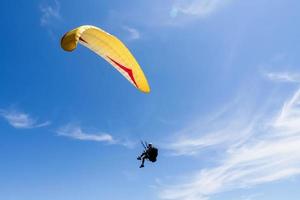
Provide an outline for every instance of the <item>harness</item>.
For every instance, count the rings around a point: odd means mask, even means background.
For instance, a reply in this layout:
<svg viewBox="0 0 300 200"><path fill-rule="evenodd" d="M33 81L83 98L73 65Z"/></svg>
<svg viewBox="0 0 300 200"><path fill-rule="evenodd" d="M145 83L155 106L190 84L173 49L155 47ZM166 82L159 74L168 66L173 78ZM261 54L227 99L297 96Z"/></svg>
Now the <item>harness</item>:
<svg viewBox="0 0 300 200"><path fill-rule="evenodd" d="M155 162L158 155L158 149L154 147L153 147L147 151L147 154L148 158L151 162Z"/></svg>

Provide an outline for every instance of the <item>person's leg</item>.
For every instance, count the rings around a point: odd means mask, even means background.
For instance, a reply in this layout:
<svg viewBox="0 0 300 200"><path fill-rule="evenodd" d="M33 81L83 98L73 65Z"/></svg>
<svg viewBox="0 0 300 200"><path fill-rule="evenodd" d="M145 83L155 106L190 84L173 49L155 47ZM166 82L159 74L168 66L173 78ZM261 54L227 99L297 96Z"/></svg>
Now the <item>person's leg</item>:
<svg viewBox="0 0 300 200"><path fill-rule="evenodd" d="M136 158L139 160L141 160L142 157L146 155L146 153L144 152L138 157Z"/></svg>
<svg viewBox="0 0 300 200"><path fill-rule="evenodd" d="M140 166L140 168L144 167L144 163L146 158L145 157L144 155L142 158L142 162Z"/></svg>
<svg viewBox="0 0 300 200"><path fill-rule="evenodd" d="M148 156L145 154L142 158L142 162L140 168L144 167L145 158L146 159L148 159Z"/></svg>

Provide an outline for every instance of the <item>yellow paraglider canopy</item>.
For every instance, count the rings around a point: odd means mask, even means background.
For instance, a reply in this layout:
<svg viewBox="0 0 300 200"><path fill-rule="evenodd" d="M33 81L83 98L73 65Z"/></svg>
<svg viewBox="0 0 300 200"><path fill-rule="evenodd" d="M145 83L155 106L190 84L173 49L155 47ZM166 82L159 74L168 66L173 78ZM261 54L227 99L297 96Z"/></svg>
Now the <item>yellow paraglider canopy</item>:
<svg viewBox="0 0 300 200"><path fill-rule="evenodd" d="M68 32L62 37L61 42L61 46L64 50L69 51L73 51L77 46L78 42L91 50L103 58L108 62L115 68L131 83L138 89L143 92L148 93L150 92L150 88L148 84L147 80L142 70L134 57L127 48L119 39L112 35L97 27L88 25L84 25L72 30Z"/></svg>

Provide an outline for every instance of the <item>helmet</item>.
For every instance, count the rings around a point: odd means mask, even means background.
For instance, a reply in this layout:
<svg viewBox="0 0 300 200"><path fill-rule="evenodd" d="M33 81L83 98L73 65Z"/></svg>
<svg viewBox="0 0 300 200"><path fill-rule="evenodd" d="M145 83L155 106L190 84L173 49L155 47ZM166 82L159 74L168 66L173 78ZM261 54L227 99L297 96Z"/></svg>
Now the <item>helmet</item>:
<svg viewBox="0 0 300 200"><path fill-rule="evenodd" d="M150 148L154 147L153 146L152 143L149 143L148 146Z"/></svg>

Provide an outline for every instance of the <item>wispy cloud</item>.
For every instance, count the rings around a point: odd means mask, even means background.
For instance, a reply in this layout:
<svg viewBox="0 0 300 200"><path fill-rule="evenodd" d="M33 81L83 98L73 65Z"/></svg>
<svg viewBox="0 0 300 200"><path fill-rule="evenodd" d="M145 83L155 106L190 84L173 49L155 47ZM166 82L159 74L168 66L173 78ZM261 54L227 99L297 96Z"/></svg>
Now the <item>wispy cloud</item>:
<svg viewBox="0 0 300 200"><path fill-rule="evenodd" d="M283 72L277 73L271 72L266 74L267 78L273 81L286 82L292 82L299 83L300 81L300 76L299 74L295 74L288 72Z"/></svg>
<svg viewBox="0 0 300 200"><path fill-rule="evenodd" d="M247 195L241 196L240 200L241 199L242 200L254 200L258 198L259 197L264 196L261 194L249 194L251 195Z"/></svg>
<svg viewBox="0 0 300 200"><path fill-rule="evenodd" d="M59 136L63 136L68 137L74 139L87 141L106 142L112 144L116 143L115 142L115 141L111 135L106 133L98 132L100 133L88 133L82 130L83 129L79 126L71 124L69 124L60 128L56 131Z"/></svg>
<svg viewBox="0 0 300 200"><path fill-rule="evenodd" d="M204 135L200 137L195 136L191 136L190 134L182 132L180 134L175 140L168 145L166 145L166 149L173 151L172 155L195 155L199 153L203 149L208 148L212 148L217 146L224 145L231 143L235 140L237 142L243 139L248 135L252 133L253 124L251 122L248 126L240 127L240 125L232 123L225 127L221 130L216 130L208 133L204 133ZM235 129L240 129L240 132L234 132ZM196 129L193 131L197 131L201 132L202 131ZM231 135L231 137L228 136Z"/></svg>
<svg viewBox="0 0 300 200"><path fill-rule="evenodd" d="M161 199L184 200L204 200L208 199L213 195L222 192L236 189L249 187L264 183L276 181L300 174L300 154L299 150L300 142L300 88L291 98L287 100L275 116L268 114L256 114L256 119L249 121L250 126L244 123L240 126L231 126L230 133L225 136L234 138L246 130L247 134L243 134L239 139L228 139L225 144L223 139L214 139L218 142L210 142L216 135L210 135L203 137L209 139L203 140L209 144L221 145L225 148L222 158L214 167L201 169L185 180L188 180L177 184L164 187L160 194ZM195 140L196 146L191 142L184 145L184 149L190 148L197 152L199 149L200 138L199 141ZM241 120L235 116L227 119L228 122ZM225 126L217 126L221 130Z"/></svg>
<svg viewBox="0 0 300 200"><path fill-rule="evenodd" d="M56 132L58 136L62 136L77 140L86 141L102 142L105 143L112 145L119 145L123 146L127 148L133 148L136 144L136 143L127 138L119 139L114 138L111 134L99 131L89 131L85 130L80 126L76 124L72 123L69 123L59 128L54 132Z"/></svg>
<svg viewBox="0 0 300 200"><path fill-rule="evenodd" d="M172 152L171 154L176 156L185 155L196 155L204 149L209 148L213 148L217 146L225 146L233 143L233 142L237 143L241 142L246 139L250 136L258 119L257 117L250 120L245 116L250 112L242 109L244 108L239 108L238 105L242 100L238 100L239 98L226 106L217 113L211 116L207 119L196 120L174 134L173 138L164 145L166 149ZM235 118L240 120L228 120L228 118L233 119ZM239 132L234 131L239 129ZM232 112L233 109L236 112ZM206 128L209 127L209 130ZM214 124L211 126L209 125Z"/></svg>
<svg viewBox="0 0 300 200"><path fill-rule="evenodd" d="M58 0L55 0L53 5L40 5L40 10L42 14L40 19L40 23L42 26L46 26L50 25L54 22L61 19L60 8L60 4Z"/></svg>
<svg viewBox="0 0 300 200"><path fill-rule="evenodd" d="M170 13L171 17L176 17L180 15L185 15L197 17L206 17L210 15L215 12L230 1L231 0L188 0L184 1L176 1L174 4Z"/></svg>
<svg viewBox="0 0 300 200"><path fill-rule="evenodd" d="M273 125L276 130L278 130L278 133L285 135L288 134L300 134L300 88L293 96L291 99L285 102L282 109L279 114L274 121Z"/></svg>
<svg viewBox="0 0 300 200"><path fill-rule="evenodd" d="M211 16L215 13L222 11L232 0L176 0L168 1L154 0L152 1L143 1L143 3L134 3L130 4L131 9L130 13L125 7L119 8L115 8L118 10L111 10L106 21L111 22L119 24L122 26L124 24L133 24L138 26L143 33L147 33L147 30L151 30L157 32L157 28L174 27L181 27L198 20L203 20Z"/></svg>
<svg viewBox="0 0 300 200"><path fill-rule="evenodd" d="M29 114L13 110L0 110L0 114L9 124L15 128L20 129L26 129L44 127L50 125L51 123L50 121L40 122L39 123L37 119L31 117Z"/></svg>
<svg viewBox="0 0 300 200"><path fill-rule="evenodd" d="M131 40L135 40L140 39L141 35L140 37L140 33L137 29L127 26L123 26L123 29L128 32L128 39Z"/></svg>

